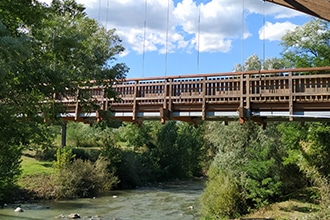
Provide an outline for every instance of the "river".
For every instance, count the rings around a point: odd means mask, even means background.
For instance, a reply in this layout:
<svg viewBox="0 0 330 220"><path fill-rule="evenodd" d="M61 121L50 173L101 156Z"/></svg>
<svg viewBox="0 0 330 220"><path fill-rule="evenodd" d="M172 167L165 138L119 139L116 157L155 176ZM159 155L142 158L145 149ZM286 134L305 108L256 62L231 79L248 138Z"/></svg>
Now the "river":
<svg viewBox="0 0 330 220"><path fill-rule="evenodd" d="M37 203L21 204L21 207L25 212L13 212L17 205L9 205L5 208L0 210L0 220L39 220L55 219L61 217L65 217L59 219L67 219L68 214L78 213L82 219L127 220L157 220L200 219L199 210L199 200L202 192L205 186L204 181L198 180L186 182L177 182L161 184L155 187L145 187L132 190L115 190L105 195L98 197L73 200L55 201L41 202Z"/></svg>

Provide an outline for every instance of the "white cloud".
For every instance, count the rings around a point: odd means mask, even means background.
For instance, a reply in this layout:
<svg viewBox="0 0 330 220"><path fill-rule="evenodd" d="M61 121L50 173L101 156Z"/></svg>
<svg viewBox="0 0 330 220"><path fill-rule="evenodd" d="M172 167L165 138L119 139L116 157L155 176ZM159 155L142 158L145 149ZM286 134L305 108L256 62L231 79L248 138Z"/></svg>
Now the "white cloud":
<svg viewBox="0 0 330 220"><path fill-rule="evenodd" d="M253 36L246 27L242 35L242 18L247 19L250 14L265 14L275 16L278 18L291 17L296 16L301 14L292 10L269 3L265 3L261 0L252 0L244 1L244 15L243 12L243 0L209 0L205 4L205 0L201 0L202 4L197 4L196 0L186 0L176 1L177 5L171 0L168 8L168 1L164 0L147 0L147 8L144 0L78 0L76 1L85 5L89 16L96 19L105 26L109 28L116 28L118 34L123 41L123 45L130 52L141 53L149 51L157 51L160 53L173 52L178 50L189 53L194 49L198 49L202 52L218 52L227 53L232 47L232 42L243 37L244 39ZM265 27L265 33L266 39L273 40L278 39L283 32L283 28L290 28L294 26L293 24L283 23L277 23L273 24L267 23ZM167 12L169 9L169 19L167 23ZM259 31L260 38L265 35ZM146 30L143 29L146 21ZM146 32L146 37L144 38L144 30ZM48 4L52 0L46 0ZM167 41L167 31L169 36Z"/></svg>
<svg viewBox="0 0 330 220"><path fill-rule="evenodd" d="M282 36L289 30L293 30L293 29L298 26L290 22L286 21L287 22L281 22L283 23L277 22L276 23L266 22L265 24L259 31L259 39L262 40L266 39L267 40L272 41L281 40Z"/></svg>

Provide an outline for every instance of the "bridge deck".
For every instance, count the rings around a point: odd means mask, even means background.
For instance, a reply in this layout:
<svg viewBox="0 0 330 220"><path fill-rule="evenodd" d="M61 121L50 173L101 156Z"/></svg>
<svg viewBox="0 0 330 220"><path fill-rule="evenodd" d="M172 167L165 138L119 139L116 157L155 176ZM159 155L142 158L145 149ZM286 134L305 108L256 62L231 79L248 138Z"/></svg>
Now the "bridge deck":
<svg viewBox="0 0 330 220"><path fill-rule="evenodd" d="M144 120L178 120L196 123L201 120L224 120L224 121L241 119L243 121L249 119L255 120L262 123L268 120L290 120L311 121L325 120L330 121L330 67L282 70L253 71L247 72L206 74L181 76L129 79L123 82L118 82L114 87L118 94L120 99L117 101L107 98L103 88L89 88L88 91L93 93L93 97L97 100L101 110L88 113L81 111L75 95L62 97L57 100L66 104L68 112L62 115L64 120L75 120L87 122L104 119L107 115L105 110L109 109L112 113L110 117L114 117L124 121L138 122Z"/></svg>
<svg viewBox="0 0 330 220"><path fill-rule="evenodd" d="M330 21L330 1L328 0L267 0L265 1L277 4L293 9L300 11L305 13L325 20Z"/></svg>

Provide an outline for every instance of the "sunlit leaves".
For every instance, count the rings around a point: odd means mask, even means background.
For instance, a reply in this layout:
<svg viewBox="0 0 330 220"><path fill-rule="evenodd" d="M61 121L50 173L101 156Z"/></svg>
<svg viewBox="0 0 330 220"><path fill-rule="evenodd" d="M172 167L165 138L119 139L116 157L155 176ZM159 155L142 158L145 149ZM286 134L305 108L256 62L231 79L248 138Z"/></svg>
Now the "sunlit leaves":
<svg viewBox="0 0 330 220"><path fill-rule="evenodd" d="M329 23L325 21L319 20L312 20L302 26L295 28L295 30L288 32L282 39L281 44L284 48L283 55L285 59L291 62L292 67L300 67L323 66L330 66L330 34Z"/></svg>

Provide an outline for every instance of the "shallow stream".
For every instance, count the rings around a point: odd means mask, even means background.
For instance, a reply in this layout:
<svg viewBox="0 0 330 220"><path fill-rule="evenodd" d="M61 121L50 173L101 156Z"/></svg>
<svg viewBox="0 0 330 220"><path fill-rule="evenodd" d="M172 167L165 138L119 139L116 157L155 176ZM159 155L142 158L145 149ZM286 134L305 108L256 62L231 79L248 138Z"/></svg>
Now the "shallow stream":
<svg viewBox="0 0 330 220"><path fill-rule="evenodd" d="M160 184L156 187L145 187L132 190L120 190L112 191L106 195L94 198L59 201L52 201L29 204L20 204L24 212L13 212L17 205L9 205L5 208L0 210L0 220L36 220L57 219L68 219L67 216L73 213L78 213L82 219L127 220L158 220L199 219L199 200L204 187L204 182L200 180L185 182L179 182Z"/></svg>

